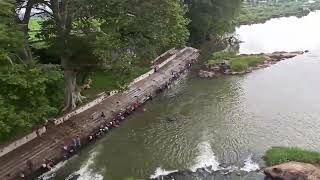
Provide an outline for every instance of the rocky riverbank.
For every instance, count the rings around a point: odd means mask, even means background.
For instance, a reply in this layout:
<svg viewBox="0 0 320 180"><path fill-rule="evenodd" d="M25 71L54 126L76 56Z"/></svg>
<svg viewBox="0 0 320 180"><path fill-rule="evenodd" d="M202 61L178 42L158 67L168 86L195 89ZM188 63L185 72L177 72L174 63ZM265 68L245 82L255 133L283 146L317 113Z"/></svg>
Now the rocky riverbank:
<svg viewBox="0 0 320 180"><path fill-rule="evenodd" d="M156 177L152 177L151 180L173 180L171 179L180 180L184 180L207 179L232 179L236 178L252 179L278 180L320 180L320 167L315 165L305 163L297 162L289 162L269 167L262 170L258 170L249 172L243 171L235 171L228 169L223 170L213 171L209 168L199 168L194 172L189 170L175 171L168 174L160 175Z"/></svg>
<svg viewBox="0 0 320 180"><path fill-rule="evenodd" d="M250 73L256 70L269 67L274 64L280 61L292 58L296 56L304 54L309 51L299 51L289 52L281 51L277 52L262 54L240 55L228 55L219 57L219 59L215 59L213 63L208 63L200 70L198 74L200 78L214 78L223 75L240 75ZM240 64L240 68L238 68Z"/></svg>
<svg viewBox="0 0 320 180"><path fill-rule="evenodd" d="M298 162L287 162L289 163L285 163L266 168L263 172L267 175L266 179L275 180L319 180L320 178L320 167L310 164Z"/></svg>
<svg viewBox="0 0 320 180"><path fill-rule="evenodd" d="M151 177L151 180L173 180L171 179L178 180L198 180L213 179L217 180L236 179L261 179L265 178L263 172L259 170L253 171L248 172L244 171L229 169L220 170L216 171L211 170L209 166L208 168L200 168L195 171L195 172L188 170L184 170L172 172L168 174L160 175L156 177Z"/></svg>

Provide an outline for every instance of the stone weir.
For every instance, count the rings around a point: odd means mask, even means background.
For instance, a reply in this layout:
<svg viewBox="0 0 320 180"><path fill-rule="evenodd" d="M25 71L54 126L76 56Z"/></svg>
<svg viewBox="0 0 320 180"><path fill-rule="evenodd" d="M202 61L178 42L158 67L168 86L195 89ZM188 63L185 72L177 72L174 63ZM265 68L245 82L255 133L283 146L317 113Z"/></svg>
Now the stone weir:
<svg viewBox="0 0 320 180"><path fill-rule="evenodd" d="M75 137L79 136L81 140L81 148L87 144L92 143L96 135L100 135L101 128L109 126L109 129L118 127L122 120L139 106L149 100L158 93L163 91L168 85L178 78L181 73L188 71L192 63L196 62L199 56L199 50L189 47L180 50L175 50L160 57L161 61L161 67L159 64L156 72L151 71L144 75L138 78L130 84L127 91L105 97L95 105L79 113L67 118L68 120L61 123L49 122L46 126L46 132L40 136L22 145L0 157L0 180L11 180L28 179L41 171L42 164L48 164L48 160L53 160L54 164L65 159L64 155L70 151L64 151L63 147L67 146L70 147ZM118 118L120 113L121 120L110 128L110 122L115 122L114 120ZM76 153L72 153L67 155L69 157Z"/></svg>

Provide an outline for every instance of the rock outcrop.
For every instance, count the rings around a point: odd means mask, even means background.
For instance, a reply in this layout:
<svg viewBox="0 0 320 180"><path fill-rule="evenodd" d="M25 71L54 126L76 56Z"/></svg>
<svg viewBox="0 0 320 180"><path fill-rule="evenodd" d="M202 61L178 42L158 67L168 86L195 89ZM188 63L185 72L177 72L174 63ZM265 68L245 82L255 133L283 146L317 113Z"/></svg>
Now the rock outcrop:
<svg viewBox="0 0 320 180"><path fill-rule="evenodd" d="M269 54L263 54L266 56L272 59L269 60L273 61L271 60L276 61L280 61L280 60L292 58L298 55L304 54L304 52L302 51L286 52L282 51L280 52L276 52Z"/></svg>
<svg viewBox="0 0 320 180"><path fill-rule="evenodd" d="M227 60L220 60L223 62L217 64L211 65L207 65L206 64L205 69L200 70L198 74L200 78L213 78L218 76L222 74L225 75L240 75L250 73L255 70L269 67L269 66L283 60L292 58L297 56L309 52L307 51L295 51L291 52L280 51L271 53L266 53L258 54L264 56L265 61L261 64L254 66L249 67L246 71L239 72L235 72L231 70L230 62ZM238 56L251 56L249 55L242 54ZM250 54L253 55L255 54Z"/></svg>
<svg viewBox="0 0 320 180"><path fill-rule="evenodd" d="M266 168L264 171L265 174L269 180L319 180L320 178L320 167L311 164L296 162L290 162L282 164Z"/></svg>
<svg viewBox="0 0 320 180"><path fill-rule="evenodd" d="M200 70L198 74L200 78L212 78L216 76L216 73L214 72L202 70Z"/></svg>

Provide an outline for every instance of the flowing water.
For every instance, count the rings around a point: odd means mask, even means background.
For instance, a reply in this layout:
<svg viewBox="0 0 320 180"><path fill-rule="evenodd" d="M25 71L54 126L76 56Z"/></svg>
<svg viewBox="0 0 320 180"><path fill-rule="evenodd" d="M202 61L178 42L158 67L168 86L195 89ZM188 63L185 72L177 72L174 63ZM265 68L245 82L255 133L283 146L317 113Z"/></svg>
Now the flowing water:
<svg viewBox="0 0 320 180"><path fill-rule="evenodd" d="M230 169L228 170L254 171L263 165L262 157L265 151L272 146L295 146L318 151L320 147L320 78L320 10L300 19L294 17L274 19L262 24L238 27L236 31L244 42L240 46L240 53L254 53L280 51L311 50L307 54L283 61L268 68L259 70L243 76L223 77L211 80L198 79L194 72L173 86L166 92L145 105L146 112L133 114L123 125L99 141L93 146L87 148L79 155L70 160L56 172L56 179L65 179L72 173L80 174L79 180L122 180L132 176L138 179L145 179L172 172L187 169L193 170L211 165L213 170ZM240 177L235 175L225 176L216 175L216 179L263 179L263 175L259 173L249 173ZM177 118L176 122L168 123L166 119L173 116Z"/></svg>

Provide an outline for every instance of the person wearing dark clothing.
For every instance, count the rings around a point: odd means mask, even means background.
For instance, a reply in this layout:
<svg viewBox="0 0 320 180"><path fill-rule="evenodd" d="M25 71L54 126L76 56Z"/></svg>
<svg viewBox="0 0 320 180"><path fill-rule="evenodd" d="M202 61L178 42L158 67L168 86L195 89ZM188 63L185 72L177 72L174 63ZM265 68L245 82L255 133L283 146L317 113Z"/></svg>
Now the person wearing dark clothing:
<svg viewBox="0 0 320 180"><path fill-rule="evenodd" d="M103 118L104 120L105 116L104 112L101 112L101 118Z"/></svg>
<svg viewBox="0 0 320 180"><path fill-rule="evenodd" d="M81 140L79 136L77 134L76 139L76 146L77 148L81 148Z"/></svg>

